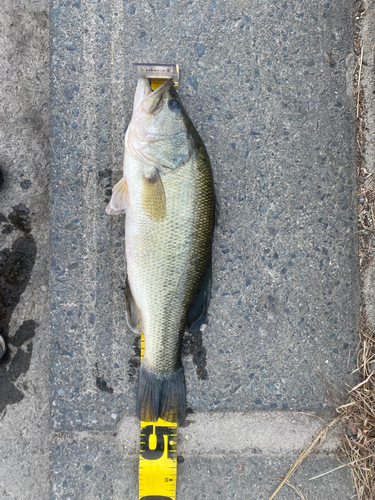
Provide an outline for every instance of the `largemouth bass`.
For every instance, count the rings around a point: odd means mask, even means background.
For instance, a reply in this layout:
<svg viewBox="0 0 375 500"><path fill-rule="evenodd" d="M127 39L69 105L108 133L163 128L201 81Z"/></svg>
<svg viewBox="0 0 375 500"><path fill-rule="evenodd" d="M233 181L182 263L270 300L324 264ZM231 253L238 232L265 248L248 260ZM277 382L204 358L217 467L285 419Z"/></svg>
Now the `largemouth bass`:
<svg viewBox="0 0 375 500"><path fill-rule="evenodd" d="M186 112L172 82L168 81L152 92L148 79L139 78L136 90L132 118L125 136L125 152L123 177L113 189L112 197L107 207L108 215L126 211L125 233L127 272L126 301L128 326L136 333L144 332L145 344L144 356L140 369L137 399L137 416L144 421L156 421L159 417L167 421L181 423L185 418L186 399L184 373L180 355L183 330L197 331L205 318L210 294L212 249L215 213L215 199L213 177L209 159L204 145Z"/></svg>

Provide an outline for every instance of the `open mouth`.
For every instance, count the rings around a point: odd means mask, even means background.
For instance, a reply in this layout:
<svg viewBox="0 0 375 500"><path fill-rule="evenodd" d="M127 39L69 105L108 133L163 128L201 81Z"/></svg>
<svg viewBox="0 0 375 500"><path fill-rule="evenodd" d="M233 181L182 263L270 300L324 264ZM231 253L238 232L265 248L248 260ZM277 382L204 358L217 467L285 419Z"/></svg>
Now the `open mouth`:
<svg viewBox="0 0 375 500"><path fill-rule="evenodd" d="M139 77L134 100L134 115L138 115L138 113L143 111L150 114L156 113L158 109L161 109L163 100L163 96L165 92L173 83L171 79L166 80L157 88L153 90L150 82L147 78L143 77Z"/></svg>
<svg viewBox="0 0 375 500"><path fill-rule="evenodd" d="M144 98L143 97L142 102L144 101L152 95L155 96L155 94L159 94L163 93L166 88L171 84L172 80L170 79L166 80L159 86L154 90L152 89L150 80L145 78L146 89L145 89L147 93L146 94Z"/></svg>

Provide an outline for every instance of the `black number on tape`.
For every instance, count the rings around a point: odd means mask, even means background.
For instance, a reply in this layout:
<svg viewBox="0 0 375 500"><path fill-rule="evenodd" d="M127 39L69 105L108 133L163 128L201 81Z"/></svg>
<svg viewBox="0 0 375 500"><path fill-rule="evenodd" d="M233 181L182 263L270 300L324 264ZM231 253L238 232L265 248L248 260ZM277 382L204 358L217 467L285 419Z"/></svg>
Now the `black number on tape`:
<svg viewBox="0 0 375 500"><path fill-rule="evenodd" d="M165 426L157 426L149 425L141 429L140 453L143 458L149 460L158 460L163 456L165 449L165 441L164 436L167 436L168 450L168 458L173 459L176 452L176 430ZM156 449L150 449L150 436L154 434L154 428L155 426L156 442Z"/></svg>

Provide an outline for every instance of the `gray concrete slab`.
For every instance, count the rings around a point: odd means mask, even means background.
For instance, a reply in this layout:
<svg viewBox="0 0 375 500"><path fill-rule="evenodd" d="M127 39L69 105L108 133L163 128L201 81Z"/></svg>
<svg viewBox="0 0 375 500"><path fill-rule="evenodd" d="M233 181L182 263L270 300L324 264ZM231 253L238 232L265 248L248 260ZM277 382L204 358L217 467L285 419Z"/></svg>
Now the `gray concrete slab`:
<svg viewBox="0 0 375 500"><path fill-rule="evenodd" d="M354 367L359 300L356 255L354 116L346 61L351 52L351 2L231 2L165 1L128 3L117 0L67 2L51 0L51 271L50 275L52 427L57 434L52 449L52 498L136 498L137 479L134 413L140 341L127 328L124 316L124 217L108 218L104 210L109 198L113 172L122 169L124 132L130 116L136 82L132 62L179 62L181 69L181 96L210 153L221 210L214 245L214 283L208 323L200 339L187 339L183 350L190 409L209 426L223 412L259 412L258 431L274 436L268 451L255 458L245 454L243 470L237 470L242 447L233 441L223 456L220 447L210 450L211 441L195 423L186 429L194 434L192 451L179 466L179 498L264 498L273 490L272 478L286 473L294 457L276 438L287 429L262 428L263 410L325 410L325 385L318 379L317 372L341 392L352 379L349 374ZM296 477L313 498L347 498L354 492L343 469L316 484L305 479L338 464L331 455L312 457ZM293 491L284 490L279 498L295 498ZM298 443L301 449L309 442L305 432ZM186 430L181 429L179 446L183 449Z"/></svg>
<svg viewBox="0 0 375 500"><path fill-rule="evenodd" d="M229 412L217 413L199 413L189 416L182 426L178 429L178 453L183 456L208 456L232 454L241 455L261 454L269 456L298 454L311 440L323 423L321 419L306 414L284 411L273 411L261 412L247 413L233 413ZM139 420L135 417L126 417L119 422L116 432L116 440L120 442L126 455L131 454L137 454L139 449ZM320 452L329 453L334 453L339 445L338 432L340 428L336 427L328 434L327 438L319 449Z"/></svg>
<svg viewBox="0 0 375 500"><path fill-rule="evenodd" d="M197 457L187 459L179 468L178 498L182 500L221 499L246 499L267 500L279 484L276 478L280 476L280 470L287 470L295 457L291 456L267 457L224 457L205 458ZM337 467L337 462L333 457L319 456L311 456L298 470L292 480L292 484L298 487L308 499L322 499L349 500L356 493L348 480L347 471L342 469L312 481L310 479L333 469ZM278 500L297 500L301 497L290 488L284 487L277 496Z"/></svg>
<svg viewBox="0 0 375 500"><path fill-rule="evenodd" d="M189 406L194 410L318 409L325 406L325 387L316 376L318 372L339 390L343 390L355 362L358 295L354 201L354 131L352 102L347 90L345 62L351 51L350 3L345 0L334 4L323 3L205 2L162 2L129 4L117 1L52 2L51 116L52 146L51 187L51 310L53 407L52 414L54 429L111 428L114 414L134 412L136 377L128 374L132 363L134 336L125 328L122 290L125 272L122 218L112 219L103 213L110 190L110 173L121 168L124 131L131 112L135 83L133 61L177 61L181 66L181 95L206 144L212 160L221 211L214 244L214 286L207 327L203 335L203 346L186 346L185 359Z"/></svg>

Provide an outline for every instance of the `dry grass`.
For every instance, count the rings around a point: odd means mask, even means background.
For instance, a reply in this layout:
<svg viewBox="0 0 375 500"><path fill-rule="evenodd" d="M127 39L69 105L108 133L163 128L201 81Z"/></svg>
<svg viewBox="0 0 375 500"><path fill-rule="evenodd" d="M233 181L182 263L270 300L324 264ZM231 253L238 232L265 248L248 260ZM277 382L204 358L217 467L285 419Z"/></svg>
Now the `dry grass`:
<svg viewBox="0 0 375 500"><path fill-rule="evenodd" d="M375 500L375 350L375 332L371 329L366 315L364 302L362 293L361 304L359 337L360 342L357 360L357 364L361 382L349 391L346 403L337 408L345 428L345 433L342 439L342 450L348 461L356 488L358 500ZM359 2L355 1L354 6L356 25L354 45L356 60L356 68L354 76L354 83L356 91L356 135L357 157L357 181L358 195L357 199L359 240L359 262L361 283L363 287L363 273L368 267L373 258L373 250L371 246L371 241L375 235L375 220L373 207L375 200L375 178L366 168L366 158L364 154L365 139L364 134L366 115L366 103L360 83L364 54L361 45L361 22L367 12ZM370 60L369 54L364 55Z"/></svg>
<svg viewBox="0 0 375 500"><path fill-rule="evenodd" d="M298 458L290 468L288 472L284 478L276 478L281 482L274 492L270 497L269 500L273 500L284 485L286 484L293 488L296 492L301 498L305 498L300 490L294 486L290 483L290 479L294 473L310 453L316 452L321 445L325 440L329 434L332 429L337 426L341 419L342 418L338 417L325 423L317 432L313 438L305 448L302 452Z"/></svg>
<svg viewBox="0 0 375 500"><path fill-rule="evenodd" d="M358 367L360 371L362 382L350 391L347 403L337 408L345 427L345 434L342 438L342 452L348 457L353 479L356 487L358 500L375 500L375 379L374 375L375 365L375 338L374 333L370 328L365 314L362 309L360 336L360 350L358 354Z"/></svg>

